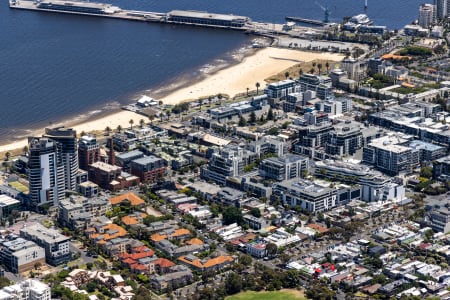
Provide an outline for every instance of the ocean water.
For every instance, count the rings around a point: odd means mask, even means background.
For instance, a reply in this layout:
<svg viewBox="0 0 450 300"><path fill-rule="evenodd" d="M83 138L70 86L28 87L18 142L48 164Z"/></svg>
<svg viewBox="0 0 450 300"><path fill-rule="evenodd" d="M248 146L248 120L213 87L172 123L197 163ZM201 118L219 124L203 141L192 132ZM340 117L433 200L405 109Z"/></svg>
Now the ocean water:
<svg viewBox="0 0 450 300"><path fill-rule="evenodd" d="M7 1L3 0L0 5L0 144L25 135L32 129L75 118L94 117L102 113L117 109L122 105L128 103L144 92L151 94L168 87L173 88L178 84L185 84L204 76L204 72L233 62L250 43L252 38L239 32L107 19L103 18L16 10L9 9ZM314 0L226 0L113 0L108 2L126 9L166 12L175 9L202 10L248 16L254 20L281 23L286 15L318 19L323 19L323 12ZM376 24L399 28L417 18L418 7L422 0L377 1L369 0L367 13ZM339 21L344 17L363 12L364 0L320 0L320 4L329 8L331 21Z"/></svg>

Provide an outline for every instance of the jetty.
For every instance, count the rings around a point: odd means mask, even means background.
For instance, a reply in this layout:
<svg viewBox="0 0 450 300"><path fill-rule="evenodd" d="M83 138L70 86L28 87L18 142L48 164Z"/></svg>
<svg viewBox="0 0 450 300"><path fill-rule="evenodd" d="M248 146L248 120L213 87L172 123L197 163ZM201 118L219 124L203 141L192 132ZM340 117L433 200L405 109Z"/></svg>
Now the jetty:
<svg viewBox="0 0 450 300"><path fill-rule="evenodd" d="M288 21L292 21L296 22L309 24L321 26L325 26L327 23L317 20L303 18L287 16L285 19Z"/></svg>
<svg viewBox="0 0 450 300"><path fill-rule="evenodd" d="M9 0L9 7L12 9L19 9L44 12L60 13L82 15L135 21L139 21L166 24L174 24L241 31L250 34L272 37L279 35L287 35L301 37L306 31L311 36L311 28L297 26L296 30L286 30L285 24L254 22L248 17L229 14L219 14L202 11L178 10L173 10L166 13L145 11L127 10L121 8L110 4L102 3L79 1L45 0ZM317 29L318 36L322 33L321 30Z"/></svg>

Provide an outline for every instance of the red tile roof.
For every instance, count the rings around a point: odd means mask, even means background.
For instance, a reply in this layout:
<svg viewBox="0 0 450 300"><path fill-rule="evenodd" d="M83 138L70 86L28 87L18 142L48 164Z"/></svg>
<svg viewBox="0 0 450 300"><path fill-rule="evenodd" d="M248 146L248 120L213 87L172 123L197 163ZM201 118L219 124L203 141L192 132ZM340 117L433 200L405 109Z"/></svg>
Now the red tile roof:
<svg viewBox="0 0 450 300"><path fill-rule="evenodd" d="M162 268L166 268L173 267L175 264L171 261L167 259L163 258L159 258L153 262L155 264L153 265L158 265Z"/></svg>
<svg viewBox="0 0 450 300"><path fill-rule="evenodd" d="M130 269L139 270L144 271L148 269L146 266L138 263L137 263L130 265Z"/></svg>
<svg viewBox="0 0 450 300"><path fill-rule="evenodd" d="M109 200L111 204L112 205L116 205L121 203L126 200L129 201L132 206L142 205L145 204L145 201L132 192L130 192L114 197L110 198Z"/></svg>

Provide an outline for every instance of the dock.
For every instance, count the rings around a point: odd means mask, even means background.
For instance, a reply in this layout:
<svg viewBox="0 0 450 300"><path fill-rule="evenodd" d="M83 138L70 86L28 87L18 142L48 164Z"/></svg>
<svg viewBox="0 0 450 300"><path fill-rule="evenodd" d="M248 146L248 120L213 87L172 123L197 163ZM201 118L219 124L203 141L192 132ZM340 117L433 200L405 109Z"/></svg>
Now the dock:
<svg viewBox="0 0 450 300"><path fill-rule="evenodd" d="M229 14L219 14L201 11L192 11L174 10L166 13L131 10L126 10L110 4L80 1L44 0L9 0L9 7L12 9L20 9L33 11L70 14L90 16L136 21L159 23L163 24L180 25L221 29L242 31L248 34L260 35L270 37L274 37L278 35L284 35L300 37L303 33L307 32L311 35L311 28L297 26L296 30L286 31L284 24L254 22L248 17ZM319 29L317 35L322 33Z"/></svg>
<svg viewBox="0 0 450 300"><path fill-rule="evenodd" d="M189 11L176 10L166 13L130 10L125 10L109 4L79 1L65 1L55 0L51 1L21 0L9 0L9 7L12 9L19 9L35 11L58 13L71 14L109 18L137 21L196 26L214 28L219 28L245 31L253 29L249 18L241 16L207 13L209 12Z"/></svg>
<svg viewBox="0 0 450 300"><path fill-rule="evenodd" d="M327 23L317 20L302 18L297 17L293 17L287 16L285 19L288 21L292 21L302 23L317 25L322 26L326 25Z"/></svg>

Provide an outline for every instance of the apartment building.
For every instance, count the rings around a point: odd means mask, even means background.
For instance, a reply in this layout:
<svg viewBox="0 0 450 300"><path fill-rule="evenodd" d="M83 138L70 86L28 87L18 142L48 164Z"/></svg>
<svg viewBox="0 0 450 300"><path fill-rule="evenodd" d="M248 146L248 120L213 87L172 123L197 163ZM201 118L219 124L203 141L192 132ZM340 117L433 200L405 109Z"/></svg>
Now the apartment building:
<svg viewBox="0 0 450 300"><path fill-rule="evenodd" d="M7 286L1 289L0 290L0 300L51 300L51 290L49 286L35 279L27 279L13 285Z"/></svg>
<svg viewBox="0 0 450 300"><path fill-rule="evenodd" d="M269 179L279 180L279 181L302 177L302 172L308 171L309 165L309 158L301 155L291 154L287 154L281 157L272 157L265 159L260 163L259 168L259 174L263 177Z"/></svg>
<svg viewBox="0 0 450 300"><path fill-rule="evenodd" d="M87 171L89 165L94 163L100 160L100 147L97 140L94 136L82 136L78 142L78 152L79 164L79 168Z"/></svg>
<svg viewBox="0 0 450 300"><path fill-rule="evenodd" d="M14 273L20 273L28 271L33 269L36 264L45 264L45 250L34 242L26 240L22 238L15 236L8 236L4 239L0 240L2 247L0 253L0 257L2 262L8 270Z"/></svg>
<svg viewBox="0 0 450 300"><path fill-rule="evenodd" d="M238 146L227 146L219 150L219 152L213 154L206 167L202 167L201 172L202 178L216 182L217 184L224 185L226 184L226 178L230 176L237 176L243 173L244 167L249 164L256 159L256 154L250 151L244 149Z"/></svg>
<svg viewBox="0 0 450 300"><path fill-rule="evenodd" d="M383 172L389 175L397 175L400 173L410 173L414 167L419 164L419 151L403 145L408 142L409 137L403 135L391 134L373 140L367 146L363 148L363 163L371 165Z"/></svg>
<svg viewBox="0 0 450 300"><path fill-rule="evenodd" d="M26 226L20 230L20 236L25 239L33 241L41 247L45 249L45 256L47 263L54 266L68 262L71 258L71 253L69 247L69 243L70 237L65 236L58 232L57 230L44 227L43 225L37 223L32 226Z"/></svg>
<svg viewBox="0 0 450 300"><path fill-rule="evenodd" d="M166 167L163 159L155 156L149 156L143 157L138 159L132 160L130 166L130 173L138 177L142 183L155 182L159 178L165 176L166 171Z"/></svg>
<svg viewBox="0 0 450 300"><path fill-rule="evenodd" d="M338 204L337 193L337 189L320 185L311 181L299 179L295 178L274 184L272 197L278 197L286 204L293 206L299 206L303 209L309 212L315 212L327 210L337 206Z"/></svg>

